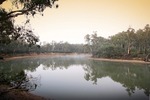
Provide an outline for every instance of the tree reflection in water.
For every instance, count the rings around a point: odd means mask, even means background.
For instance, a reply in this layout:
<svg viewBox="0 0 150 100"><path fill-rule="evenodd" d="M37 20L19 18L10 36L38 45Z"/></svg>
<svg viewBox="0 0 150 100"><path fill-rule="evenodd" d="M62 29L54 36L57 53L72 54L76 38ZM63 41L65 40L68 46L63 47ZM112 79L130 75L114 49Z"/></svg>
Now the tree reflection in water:
<svg viewBox="0 0 150 100"><path fill-rule="evenodd" d="M1 75L3 75L2 72L3 72L7 73L7 77L16 77L15 74L21 72L21 73L22 74L17 76L21 77L22 76L24 77L22 81L24 82L26 82L19 86L21 86L26 89L29 90L33 90L37 87L35 86L40 86L40 77L35 78L35 79L30 76L27 76L25 73L20 71L28 71L28 70L32 72L36 71L36 68L42 64L43 65L44 65L43 69L46 70L50 69L55 70L58 68L61 69L67 69L72 65L82 65L85 72L84 79L88 81L93 81L93 84L97 84L98 79L100 79L103 77L109 76L111 79L122 84L123 87L125 87L128 94L130 96L134 93L137 88L141 90L144 90L144 92L148 97L150 94L150 67L147 65L140 64L126 63L121 63L96 61L86 59L83 57L77 57L79 58L73 57L64 56L60 56L58 57L49 57L37 58L21 59L10 61L4 62L0 62L0 67ZM17 82L18 81L14 82L12 80L8 78L9 79L6 78L5 81L7 82L6 80L10 80L8 81L14 84L15 83L16 84ZM29 79L33 79L34 80L29 80Z"/></svg>
<svg viewBox="0 0 150 100"><path fill-rule="evenodd" d="M104 62L97 61L91 61L90 65L88 65L83 69L87 72L85 74L85 78L88 82L90 80L94 82L95 85L97 83L97 79L108 76L115 81L121 83L123 87L125 87L128 94L130 96L134 93L136 88L141 89L139 90L143 89L145 94L148 96L150 95L150 66L149 68L146 64L145 66L139 64L123 63Z"/></svg>
<svg viewBox="0 0 150 100"><path fill-rule="evenodd" d="M9 89L20 89L24 91L34 91L38 85L39 87L40 85L40 77L37 77L27 76L27 74L25 74L25 72L23 70L21 71L20 72L15 74L9 73L2 73L1 71L0 76L0 84L4 85L3 84L8 85L12 88Z"/></svg>

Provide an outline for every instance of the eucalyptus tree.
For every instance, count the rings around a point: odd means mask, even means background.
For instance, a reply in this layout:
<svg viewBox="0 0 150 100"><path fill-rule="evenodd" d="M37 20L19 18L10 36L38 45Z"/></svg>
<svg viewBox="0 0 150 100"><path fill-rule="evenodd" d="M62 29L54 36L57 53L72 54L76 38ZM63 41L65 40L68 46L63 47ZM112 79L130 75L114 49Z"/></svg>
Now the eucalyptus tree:
<svg viewBox="0 0 150 100"><path fill-rule="evenodd" d="M98 47L98 37L96 32L92 32L94 33L91 35L91 40L92 52L94 55L97 51Z"/></svg>
<svg viewBox="0 0 150 100"><path fill-rule="evenodd" d="M136 36L135 31L133 28L128 28L128 30L127 31L123 31L115 35L110 37L111 41L113 44L113 45L124 49L127 53L127 55L130 55L131 54L131 50L134 46L136 40Z"/></svg>
<svg viewBox="0 0 150 100"><path fill-rule="evenodd" d="M149 42L150 36L150 25L148 23L144 28L143 30L144 34L144 54L146 54L147 55L145 59L145 61L149 61L150 53L150 48L149 50L150 46L150 40Z"/></svg>
<svg viewBox="0 0 150 100"><path fill-rule="evenodd" d="M120 32L117 34L110 37L110 40L113 45L124 49L126 48L126 44L127 40L126 41L127 37L126 33L127 32L124 31Z"/></svg>
<svg viewBox="0 0 150 100"><path fill-rule="evenodd" d="M7 20L21 15L25 15L29 16L30 15L34 16L35 14L39 13L43 14L41 13L47 8L45 7L49 7L52 8L55 2L59 0L1 0L0 4L2 4L6 1L7 1L11 2L13 6L16 6L14 7L18 9L17 10L11 9L7 12L6 13L4 16L1 16L0 21ZM5 10L7 8L1 8ZM56 5L56 9L58 6L59 5Z"/></svg>
<svg viewBox="0 0 150 100"><path fill-rule="evenodd" d="M28 29L24 26L26 25L20 26L14 26L15 18L19 16L24 15L26 16L25 23L25 24L30 23L29 15L30 16L34 16L35 14L39 14L43 15L43 11L48 7L52 8L54 5L57 9L58 5L55 5L55 2L59 0L1 0L0 3L0 44L7 44L11 42L11 41L15 41L17 40L25 42L30 46L36 44L39 40L37 36L35 36L32 30L33 29ZM4 2L9 3L11 3L12 6L11 9L7 10L7 8L2 6Z"/></svg>
<svg viewBox="0 0 150 100"><path fill-rule="evenodd" d="M96 53L98 49L99 51L100 48L104 43L106 39L102 37L98 36L96 31L94 31L93 34L89 35L88 33L84 38L85 38L86 45L88 48L89 50L90 48L91 53Z"/></svg>
<svg viewBox="0 0 150 100"><path fill-rule="evenodd" d="M135 30L132 28L128 28L127 32L126 30L127 36L127 54L130 55L131 53L131 49L133 46L135 42Z"/></svg>
<svg viewBox="0 0 150 100"><path fill-rule="evenodd" d="M4 43L8 44L10 41L10 35L15 32L13 31L15 30L13 24L13 20L11 19L6 20L0 21L0 42L1 44ZM0 9L0 18L1 20L2 16L4 16L8 13L4 11L5 10Z"/></svg>
<svg viewBox="0 0 150 100"><path fill-rule="evenodd" d="M95 57L99 57L99 55L101 55L105 47L109 45L109 40L97 35L97 32L94 32L94 33L90 35L88 33L85 37L85 40L87 44L86 45L91 51L92 55Z"/></svg>
<svg viewBox="0 0 150 100"><path fill-rule="evenodd" d="M143 30L144 34L144 43L145 41L144 46L144 53L147 54L148 53L148 49L150 46L150 39L149 41L150 37L150 25L148 23L144 28Z"/></svg>
<svg viewBox="0 0 150 100"><path fill-rule="evenodd" d="M143 54L144 53L143 50L144 52L145 39L145 35L143 29L140 29L136 31L136 41L135 46L137 49L137 53L139 54Z"/></svg>
<svg viewBox="0 0 150 100"><path fill-rule="evenodd" d="M86 43L84 47L85 47L87 52L91 53L92 52L91 43L91 38L89 34L87 34L84 38Z"/></svg>

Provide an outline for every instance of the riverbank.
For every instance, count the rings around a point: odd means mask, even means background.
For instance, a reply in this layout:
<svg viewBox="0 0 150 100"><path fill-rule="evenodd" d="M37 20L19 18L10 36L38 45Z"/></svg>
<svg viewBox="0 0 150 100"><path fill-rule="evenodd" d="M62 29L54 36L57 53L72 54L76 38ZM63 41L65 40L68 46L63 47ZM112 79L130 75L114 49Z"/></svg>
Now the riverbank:
<svg viewBox="0 0 150 100"><path fill-rule="evenodd" d="M10 55L6 55L2 56L5 58L3 59L7 61L10 60L18 59L25 58L30 58L39 57L43 57L52 56L50 57L54 56L58 56L62 55L60 56L65 55L72 55L76 53L42 53L38 54L36 53L32 53L30 54L24 54Z"/></svg>
<svg viewBox="0 0 150 100"><path fill-rule="evenodd" d="M105 61L114 62L122 62L133 63L137 63L146 64L150 64L150 62L146 62L141 60L137 60L131 59L133 60L120 59L114 59L100 58L96 58L90 57L89 59L101 61Z"/></svg>
<svg viewBox="0 0 150 100"><path fill-rule="evenodd" d="M31 58L38 57L46 57L51 56L49 57L56 56L63 56L67 55L74 56L78 56L82 55L87 57L88 59L101 61L116 62L122 62L135 63L150 64L150 62L145 62L141 60L130 60L118 59L114 59L98 58L92 58L91 55L84 54L70 53L44 53L40 54L35 54L25 55L9 56L5 57L6 62L8 60L20 59L22 58L26 58L33 57ZM17 89L9 90L9 92L2 93L4 92L2 91L6 91L8 89L3 87L7 87L10 88L10 87L2 85L0 85L0 100L7 100L5 99L10 100L10 99L19 100L23 100L21 99L26 100L46 100L45 98L31 94L30 93L25 91L21 91ZM6 98L8 97L9 99Z"/></svg>
<svg viewBox="0 0 150 100"><path fill-rule="evenodd" d="M0 84L0 100L50 100L52 99L47 99L43 97L38 96L30 93L29 92L18 89L9 89L12 88L4 84ZM62 56L67 54L65 53L43 53L39 54L34 53L30 54L22 54L18 55L20 54L16 55L3 55L4 59L0 61L6 61L18 59L27 58L43 57L46 57L51 56L49 57L58 56ZM70 55L72 54L68 54L66 55Z"/></svg>
<svg viewBox="0 0 150 100"><path fill-rule="evenodd" d="M52 100L50 99L46 99L46 98L35 95L32 94L25 91L24 91L17 89L10 89L10 87L6 85L0 85L0 100Z"/></svg>
<svg viewBox="0 0 150 100"><path fill-rule="evenodd" d="M4 56L4 60L8 61L9 60L19 59L24 58L29 58L40 57L44 57L51 56L51 57L55 56L59 56L72 55L77 55L75 56L80 55L82 54L72 53L41 53L39 54L35 53L31 53L33 54L28 54L14 55L10 55L12 56L8 55ZM88 54L84 54L89 56L87 56L89 59L102 61L117 62L121 62L134 63L149 64L150 64L150 62L146 62L140 59L128 59L130 60L126 59L118 59L104 58L96 58L92 57ZM83 53L82 55L84 55Z"/></svg>

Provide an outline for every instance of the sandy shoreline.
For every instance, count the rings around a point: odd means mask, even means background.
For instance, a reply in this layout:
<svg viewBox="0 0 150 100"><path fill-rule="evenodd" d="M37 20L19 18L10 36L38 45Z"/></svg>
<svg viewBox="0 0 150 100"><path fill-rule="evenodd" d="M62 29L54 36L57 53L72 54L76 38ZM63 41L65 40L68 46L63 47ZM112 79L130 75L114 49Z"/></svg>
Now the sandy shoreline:
<svg viewBox="0 0 150 100"><path fill-rule="evenodd" d="M87 55L87 54L83 54L71 53L44 53L38 54L32 53L34 54L28 54L20 55L8 56L4 57L4 61L7 60L5 61L10 60L19 59L23 58L27 58L42 57L46 57L51 56L49 57L58 56L73 55L77 55L75 56L80 55ZM122 62L137 63L150 64L150 62L146 62L142 60L138 60L130 59L131 60L123 59L118 59L104 58L95 58L90 56L90 54L88 54L89 56L88 57L89 59L94 60L104 61L115 62Z"/></svg>
<svg viewBox="0 0 150 100"><path fill-rule="evenodd" d="M23 55L11 56L5 57L5 60L3 61L7 60L5 61L11 60L24 58L28 58L41 57L46 57L51 56L51 57L55 56L59 56L72 55L77 55L75 56L80 55L82 54L72 53L42 53L40 54L29 54ZM150 64L150 62L146 62L141 60L133 60L119 59L115 59L101 58L94 58L89 55L88 58L92 60L104 61L113 62L121 62L134 63L149 64ZM85 55L87 55L86 53Z"/></svg>
<svg viewBox="0 0 150 100"><path fill-rule="evenodd" d="M133 63L137 63L146 64L150 64L150 62L146 62L141 60L132 60L118 59L114 59L100 58L94 58L90 57L89 59L101 61L115 62L122 62Z"/></svg>
<svg viewBox="0 0 150 100"><path fill-rule="evenodd" d="M68 54L64 53L42 53L40 54L28 54L22 55L10 56L4 57L4 61L12 60L16 59L29 58L41 57L45 57L52 56L50 57L57 56L68 55L72 55L73 53Z"/></svg>
<svg viewBox="0 0 150 100"><path fill-rule="evenodd" d="M46 57L51 56L49 57L57 56L61 56L70 55L71 57L71 55L75 56L73 55L77 56L82 54L71 53L67 54L69 53L43 53L41 54L30 54L24 55L10 56L6 57L4 61L12 60L17 59L27 58L42 57ZM38 96L32 94L24 91L20 92L16 92L19 90L13 90L11 91L4 95L6 96L3 97L8 96L11 98L15 98L16 99L17 97L17 100L21 99L22 95L24 98L24 100L45 100L45 98ZM89 54L88 57L86 53L85 55L89 58L88 59L100 61L115 62L121 62L134 63L149 64L150 64L150 62L146 62L141 60L130 60L118 59L114 59L98 58L92 58ZM1 85L0 87L0 92L4 89ZM84 55L83 53L82 55ZM16 94L18 95L15 95Z"/></svg>
<svg viewBox="0 0 150 100"><path fill-rule="evenodd" d="M0 83L0 100L23 100L21 99L26 100L51 100L49 97L48 99L37 95L35 95L31 93L25 91L21 91L17 89L9 90L9 92L3 93L3 91L7 91L10 87L6 85L1 85ZM3 58L5 59L0 61L6 61L18 59L27 58L43 57L46 57L51 56L49 57L55 56L59 56L66 55L65 53L44 53L40 54L29 54L23 55L7 56ZM67 55L71 55L72 54L67 54Z"/></svg>

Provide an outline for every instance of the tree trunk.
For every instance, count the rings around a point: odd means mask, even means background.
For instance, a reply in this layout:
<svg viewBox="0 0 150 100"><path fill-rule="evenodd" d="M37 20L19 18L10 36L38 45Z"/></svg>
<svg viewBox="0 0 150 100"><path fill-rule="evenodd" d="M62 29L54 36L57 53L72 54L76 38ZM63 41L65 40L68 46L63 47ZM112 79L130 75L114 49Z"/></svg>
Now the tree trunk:
<svg viewBox="0 0 150 100"><path fill-rule="evenodd" d="M149 60L150 54L148 54L144 60L146 62L150 61Z"/></svg>
<svg viewBox="0 0 150 100"><path fill-rule="evenodd" d="M147 54L147 49L145 48L144 50L144 54Z"/></svg>
<svg viewBox="0 0 150 100"><path fill-rule="evenodd" d="M130 55L131 49L129 44L128 46L128 53L127 51L128 55Z"/></svg>

